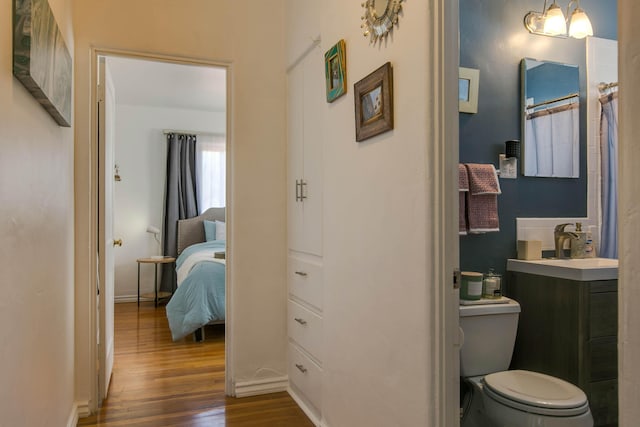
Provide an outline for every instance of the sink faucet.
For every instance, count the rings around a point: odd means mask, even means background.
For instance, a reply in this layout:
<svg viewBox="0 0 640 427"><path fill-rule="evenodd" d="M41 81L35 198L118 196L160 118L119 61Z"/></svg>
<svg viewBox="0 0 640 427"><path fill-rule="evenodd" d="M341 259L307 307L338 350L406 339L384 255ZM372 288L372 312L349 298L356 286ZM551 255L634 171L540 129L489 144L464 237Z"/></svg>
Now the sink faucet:
<svg viewBox="0 0 640 427"><path fill-rule="evenodd" d="M556 258L565 258L564 253L564 244L566 240L573 238L578 238L578 235L576 233L570 232L565 231L565 227L574 224L568 223L564 223L555 226L554 233L555 250L555 254Z"/></svg>

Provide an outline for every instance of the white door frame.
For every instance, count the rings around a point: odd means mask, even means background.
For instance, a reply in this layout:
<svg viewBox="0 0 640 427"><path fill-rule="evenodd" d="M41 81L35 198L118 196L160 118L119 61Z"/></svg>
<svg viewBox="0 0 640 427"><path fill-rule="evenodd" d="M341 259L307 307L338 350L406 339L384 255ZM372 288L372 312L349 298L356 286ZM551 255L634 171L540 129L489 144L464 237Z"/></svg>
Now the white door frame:
<svg viewBox="0 0 640 427"><path fill-rule="evenodd" d="M427 211L433 220L426 225L433 239L427 242L428 265L433 273L431 299L428 303L432 313L429 345L432 349L431 376L428 380L431 390L432 402L426 402L432 414L431 426L459 426L459 318L458 314L459 292L454 287L454 271L459 267L458 213L458 193L459 131L458 112L459 22L459 0L434 0L427 24L431 29L431 44L428 57L431 79L428 83L429 112L426 119L433 134L429 135L426 170L433 196L428 201Z"/></svg>
<svg viewBox="0 0 640 427"><path fill-rule="evenodd" d="M90 174L90 187L93 198L91 202L90 224L93 235L90 246L92 272L90 285L93 293L97 288L97 254L98 212L97 208L99 195L98 190L98 116L97 108L98 92L98 58L102 56L111 57L116 56L170 63L225 68L226 72L226 129L227 154L226 165L227 172L226 181L226 190L227 198L226 219L228 224L227 257L233 258L232 237L228 230L232 230L233 218L233 208L229 202L232 198L232 175L234 146L232 142L232 111L231 107L232 67L229 62L213 61L141 52L92 47L90 57L91 72L90 81L91 87L90 91L91 121L90 127L91 143L91 170L96 171ZM233 319L232 302L234 298L233 288L233 263L228 263L226 275L226 287L225 356L225 392L228 396L233 394L233 367L232 363L233 343ZM97 299L92 296L89 309L91 340L90 360L98 361L98 337L97 333L99 325ZM99 393L98 374L90 378L90 388L93 392L92 401L99 402ZM92 412L98 408L90 408Z"/></svg>

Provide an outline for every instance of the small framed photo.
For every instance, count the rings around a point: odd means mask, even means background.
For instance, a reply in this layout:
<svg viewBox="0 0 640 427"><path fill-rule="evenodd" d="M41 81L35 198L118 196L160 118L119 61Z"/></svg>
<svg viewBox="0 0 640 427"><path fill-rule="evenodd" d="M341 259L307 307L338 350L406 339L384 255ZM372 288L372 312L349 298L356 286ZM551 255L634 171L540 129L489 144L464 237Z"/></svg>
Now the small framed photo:
<svg viewBox="0 0 640 427"><path fill-rule="evenodd" d="M344 40L341 40L325 53L325 66L326 88L326 94L327 102L331 103L338 98L346 94L347 90L346 65L346 45Z"/></svg>
<svg viewBox="0 0 640 427"><path fill-rule="evenodd" d="M393 129L393 76L391 64L392 63L388 62L358 82L354 86L356 141L360 142L369 138L387 131Z"/></svg>
<svg viewBox="0 0 640 427"><path fill-rule="evenodd" d="M474 69L459 67L459 112L476 114L477 112L479 81L479 69Z"/></svg>

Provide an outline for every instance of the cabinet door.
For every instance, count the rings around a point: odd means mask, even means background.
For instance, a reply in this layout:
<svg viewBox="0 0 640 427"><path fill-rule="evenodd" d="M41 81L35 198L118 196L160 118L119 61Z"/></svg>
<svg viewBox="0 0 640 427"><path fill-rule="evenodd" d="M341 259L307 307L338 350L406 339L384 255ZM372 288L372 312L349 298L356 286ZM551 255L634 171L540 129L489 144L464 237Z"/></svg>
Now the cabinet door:
<svg viewBox="0 0 640 427"><path fill-rule="evenodd" d="M299 63L288 72L288 117L288 179L289 249L318 256L322 256L322 220L323 176L322 115L324 111L325 96L324 91L324 59L320 48L316 47Z"/></svg>
<svg viewBox="0 0 640 427"><path fill-rule="evenodd" d="M299 200L300 188L299 183L303 176L303 155L304 133L303 111L304 105L304 68L299 65L289 70L287 78L287 154L288 158L287 183L288 217L288 247L295 250L302 248L303 236L303 206Z"/></svg>
<svg viewBox="0 0 640 427"><path fill-rule="evenodd" d="M302 203L304 212L303 219L304 246L302 251L318 256L322 256L322 233L323 223L322 219L323 199L323 141L322 116L326 105L324 67L324 57L320 48L316 47L305 59L303 64L304 70L304 138L303 166L304 193L306 197Z"/></svg>

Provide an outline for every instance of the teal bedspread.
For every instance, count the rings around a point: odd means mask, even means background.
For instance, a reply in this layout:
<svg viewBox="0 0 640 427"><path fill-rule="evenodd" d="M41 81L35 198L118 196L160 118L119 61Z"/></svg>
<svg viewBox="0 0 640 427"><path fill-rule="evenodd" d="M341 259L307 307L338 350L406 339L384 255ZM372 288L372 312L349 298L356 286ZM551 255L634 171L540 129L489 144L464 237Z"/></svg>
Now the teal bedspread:
<svg viewBox="0 0 640 427"><path fill-rule="evenodd" d="M210 322L225 319L225 266L224 261L214 259L214 253L225 251L225 241L217 240L193 245L185 249L176 260L176 269L178 277L178 287L166 307L166 312L173 340L178 340Z"/></svg>

